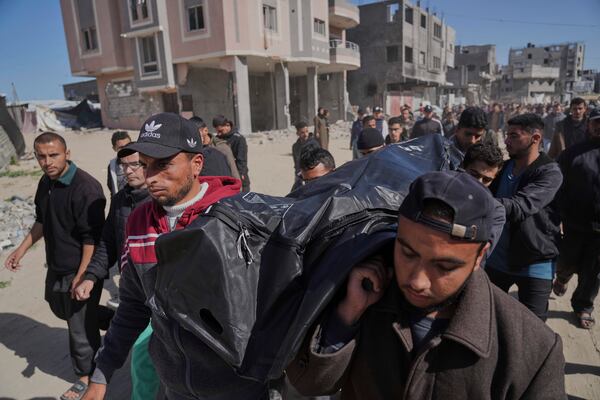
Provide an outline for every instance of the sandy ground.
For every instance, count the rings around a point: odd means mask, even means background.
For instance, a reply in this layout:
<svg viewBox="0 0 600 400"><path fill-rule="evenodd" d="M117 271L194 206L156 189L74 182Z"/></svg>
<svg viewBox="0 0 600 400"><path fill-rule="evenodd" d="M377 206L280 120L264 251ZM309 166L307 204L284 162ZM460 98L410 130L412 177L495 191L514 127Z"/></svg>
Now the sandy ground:
<svg viewBox="0 0 600 400"><path fill-rule="evenodd" d="M58 398L74 379L69 359L66 324L53 316L43 298L44 262L44 247L40 241L23 259L24 268L16 274L1 268L0 276L0 400L13 399L25 399L48 400ZM566 361L566 385L571 399L600 399L600 325L589 331L577 329L568 301L573 288L573 282L567 295L561 298L551 298L548 325L562 336ZM293 165L291 157L291 146L296 137L292 134L283 134L276 136L255 135L249 139L249 165L253 191L276 195L286 195L293 182ZM77 165L93 175L105 186L107 161L114 156L110 145L110 131L99 131L94 133L65 135L71 151L71 157ZM13 195L34 196L38 178L27 176L16 178L0 177L0 198L4 199ZM129 399L130 389L128 365L117 372L109 389L107 399ZM331 150L339 166L351 158L347 135L339 134L332 137ZM34 160L20 162L18 169L35 170L37 166ZM26 137L29 149L34 137ZM4 262L7 253L0 255L0 262ZM110 296L104 289L103 302Z"/></svg>

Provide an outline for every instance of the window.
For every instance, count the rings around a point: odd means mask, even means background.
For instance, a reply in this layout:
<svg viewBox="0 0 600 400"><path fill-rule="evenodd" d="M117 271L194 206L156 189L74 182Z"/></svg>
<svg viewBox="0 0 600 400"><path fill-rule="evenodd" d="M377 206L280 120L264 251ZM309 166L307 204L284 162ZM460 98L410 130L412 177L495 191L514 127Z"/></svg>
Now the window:
<svg viewBox="0 0 600 400"><path fill-rule="evenodd" d="M272 31L277 32L277 9L272 6L263 4L263 18L264 28Z"/></svg>
<svg viewBox="0 0 600 400"><path fill-rule="evenodd" d="M386 56L387 62L396 62L400 59L399 58L398 46L390 46L386 47Z"/></svg>
<svg viewBox="0 0 600 400"><path fill-rule="evenodd" d="M471 64L467 66L467 70L473 72L471 71L475 71L476 67L475 65L471 65Z"/></svg>
<svg viewBox="0 0 600 400"><path fill-rule="evenodd" d="M406 6L405 11L405 22L411 24L413 24L413 8Z"/></svg>
<svg viewBox="0 0 600 400"><path fill-rule="evenodd" d="M550 63L549 62L549 60L548 59L544 59L543 63L546 64Z"/></svg>
<svg viewBox="0 0 600 400"><path fill-rule="evenodd" d="M140 45L141 63L142 75L150 75L158 73L158 63L155 38L154 36L144 37L139 40Z"/></svg>
<svg viewBox="0 0 600 400"><path fill-rule="evenodd" d="M399 4L395 3L397 4L391 4L387 6L387 22L393 22L397 21L398 15L400 11L400 9Z"/></svg>
<svg viewBox="0 0 600 400"><path fill-rule="evenodd" d="M144 20L148 18L149 14L148 13L148 6L146 0L130 0L130 5L131 15L132 21Z"/></svg>
<svg viewBox="0 0 600 400"><path fill-rule="evenodd" d="M315 18L314 21L314 32L321 35L325 36L326 34L326 32L325 21Z"/></svg>
<svg viewBox="0 0 600 400"><path fill-rule="evenodd" d="M424 65L426 64L426 56L425 52L420 52L419 57L419 64Z"/></svg>
<svg viewBox="0 0 600 400"><path fill-rule="evenodd" d="M528 54L527 57L528 59L532 59L532 54Z"/></svg>
<svg viewBox="0 0 600 400"><path fill-rule="evenodd" d="M427 18L425 14L421 14L421 27L423 28L427 28Z"/></svg>
<svg viewBox="0 0 600 400"><path fill-rule="evenodd" d="M188 28L190 32L193 31L201 30L205 29L204 13L204 9L203 5L197 5L188 8Z"/></svg>
<svg viewBox="0 0 600 400"><path fill-rule="evenodd" d="M92 28L85 29L82 31L82 35L84 50L87 51L93 51L98 49L96 30L94 27L90 27Z"/></svg>
<svg viewBox="0 0 600 400"><path fill-rule="evenodd" d="M441 69L441 58L439 57L434 56L433 59L433 68L436 69Z"/></svg>
<svg viewBox="0 0 600 400"><path fill-rule="evenodd" d="M434 37L441 39L442 37L442 28L441 24L435 23L434 24Z"/></svg>
<svg viewBox="0 0 600 400"><path fill-rule="evenodd" d="M408 63L413 63L413 51L412 47L405 46L405 62Z"/></svg>
<svg viewBox="0 0 600 400"><path fill-rule="evenodd" d="M387 91L402 91L402 83L390 83L388 84L387 85Z"/></svg>

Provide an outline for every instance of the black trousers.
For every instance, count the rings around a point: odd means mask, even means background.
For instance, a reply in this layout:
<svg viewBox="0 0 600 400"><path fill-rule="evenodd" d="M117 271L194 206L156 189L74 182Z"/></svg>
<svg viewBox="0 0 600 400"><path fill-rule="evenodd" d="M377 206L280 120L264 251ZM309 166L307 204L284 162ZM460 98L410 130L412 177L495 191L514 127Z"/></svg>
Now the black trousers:
<svg viewBox="0 0 600 400"><path fill-rule="evenodd" d="M571 304L574 311L591 313L594 308L594 301L599 292L600 284L600 235L587 234L567 229L565 229L563 240L560 247L560 254L557 264L557 279L563 283L567 283L576 272L578 275L578 284L576 289L571 298Z"/></svg>
<svg viewBox="0 0 600 400"><path fill-rule="evenodd" d="M548 312L548 304L549 298L552 288L552 280L518 276L504 273L489 267L485 269L492 283L507 293L512 285L516 284L518 288L518 299L523 304L544 322L546 321Z"/></svg>
<svg viewBox="0 0 600 400"><path fill-rule="evenodd" d="M94 359L96 353L100 346L101 342L98 320L98 306L103 285L103 280L97 281L87 301L78 301L72 298L69 290L75 274L59 275L49 268L46 276L45 289L45 298L55 316L67 322L68 327L70 354L74 371L77 376L84 376L91 375L95 366Z"/></svg>

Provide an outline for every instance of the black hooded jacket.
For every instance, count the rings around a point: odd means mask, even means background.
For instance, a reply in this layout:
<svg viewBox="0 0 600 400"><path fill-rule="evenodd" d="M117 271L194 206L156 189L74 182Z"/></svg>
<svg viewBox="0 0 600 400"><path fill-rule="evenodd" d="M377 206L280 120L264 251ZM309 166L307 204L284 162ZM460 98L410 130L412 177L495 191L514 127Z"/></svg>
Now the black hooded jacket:
<svg viewBox="0 0 600 400"><path fill-rule="evenodd" d="M525 267L534 263L552 259L558 255L558 244L560 237L560 220L554 198L562 183L562 174L558 165L545 153L540 153L539 157L523 172L517 188L517 193L509 198L496 198L506 208L506 219L510 224L510 248L508 264L513 268ZM501 170L489 188L496 197L501 177L503 173Z"/></svg>
<svg viewBox="0 0 600 400"><path fill-rule="evenodd" d="M220 136L221 138L226 140L231 149L235 159L236 165L242 180L243 191L248 191L250 186L250 180L248 174L248 149L246 140L235 127L228 134Z"/></svg>
<svg viewBox="0 0 600 400"><path fill-rule="evenodd" d="M133 189L130 185L126 185L123 189L119 191L112 197L108 216L104 225L101 238L95 249L93 256L86 270L85 279L96 281L104 279L109 276L109 269L120 259L125 240L125 226L128 218L133 209L140 204L151 199L147 189Z"/></svg>

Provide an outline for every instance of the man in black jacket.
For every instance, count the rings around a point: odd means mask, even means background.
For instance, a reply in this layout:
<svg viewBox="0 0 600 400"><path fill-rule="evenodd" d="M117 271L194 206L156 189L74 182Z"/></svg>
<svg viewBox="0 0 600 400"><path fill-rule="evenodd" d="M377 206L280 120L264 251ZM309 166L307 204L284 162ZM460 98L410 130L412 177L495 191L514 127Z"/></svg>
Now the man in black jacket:
<svg viewBox="0 0 600 400"><path fill-rule="evenodd" d="M437 119L434 118L434 111L432 106L426 105L423 109L423 118L415 123L412 129L411 138L415 138L434 133L443 134L443 128L441 122Z"/></svg>
<svg viewBox="0 0 600 400"><path fill-rule="evenodd" d="M70 153L63 138L56 133L46 132L35 138L33 146L36 158L44 174L39 182L35 197L36 213L36 220L30 231L18 248L9 255L5 262L5 268L15 272L21 267L20 261L30 247L43 236L45 244L47 269L44 296L52 311L58 318L67 321L72 365L78 380L62 395L61 399L78 399L86 388L94 366L94 356L100 345L100 336L98 322L98 305L103 285L98 285L92 290L88 299L84 301L76 299L74 290L83 278L95 248L100 238L104 221L105 200L100 183L90 175L69 161Z"/></svg>
<svg viewBox="0 0 600 400"><path fill-rule="evenodd" d="M509 119L506 145L510 158L490 187L493 194L506 208L506 222L498 244L487 261L486 269L491 281L507 293L512 284L517 284L519 300L543 321L547 319L548 300L551 290L554 271L554 260L558 256L559 222L553 207L553 200L562 182L562 175L558 165L544 153L540 153L544 124L540 117L534 114L523 114Z"/></svg>
<svg viewBox="0 0 600 400"><path fill-rule="evenodd" d="M218 115L213 120L213 126L216 130L219 138L226 139L234 155L239 174L242 181L242 191L246 192L250 191L250 180L248 174L248 149L246 139L241 135L237 129L233 127L233 123L222 115Z"/></svg>
<svg viewBox="0 0 600 400"><path fill-rule="evenodd" d="M557 275L553 288L556 295L561 296L566 292L567 284L574 273L578 274L578 285L571 299L571 305L577 316L581 328L591 329L595 322L592 315L594 301L598 293L600 284L600 108L590 112L588 127L588 139L565 150L558 159L564 178L563 184L558 195L558 202L563 224L564 234L557 266Z"/></svg>
<svg viewBox="0 0 600 400"><path fill-rule="evenodd" d="M568 116L557 123L548 153L551 158L556 159L566 149L576 144L586 140L586 134L587 124L586 119L587 105L584 99L578 97L571 100L570 105L570 112Z"/></svg>

